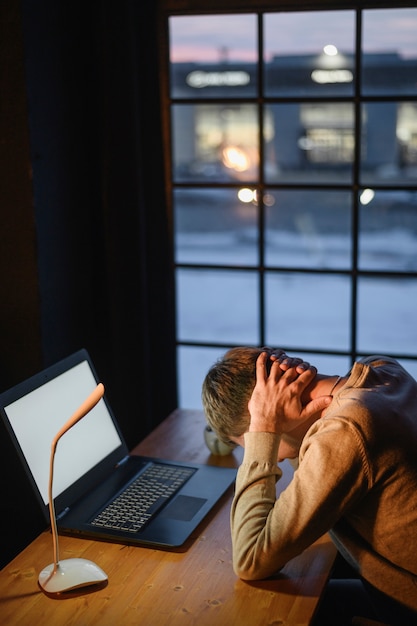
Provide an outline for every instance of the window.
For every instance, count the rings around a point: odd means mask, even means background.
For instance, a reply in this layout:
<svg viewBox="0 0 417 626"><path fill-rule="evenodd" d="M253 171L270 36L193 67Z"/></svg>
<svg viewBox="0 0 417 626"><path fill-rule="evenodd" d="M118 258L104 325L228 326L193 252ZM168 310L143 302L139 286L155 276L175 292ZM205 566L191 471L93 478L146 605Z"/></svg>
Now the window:
<svg viewBox="0 0 417 626"><path fill-rule="evenodd" d="M166 100L171 160L170 177L175 254L179 396L182 408L199 408L201 383L208 368L226 349L234 345L275 345L308 359L324 372L345 374L354 358L376 353L393 355L417 376L417 54L417 8L404 7L340 10L259 10L254 1L254 12L168 16L169 48L169 87Z"/></svg>

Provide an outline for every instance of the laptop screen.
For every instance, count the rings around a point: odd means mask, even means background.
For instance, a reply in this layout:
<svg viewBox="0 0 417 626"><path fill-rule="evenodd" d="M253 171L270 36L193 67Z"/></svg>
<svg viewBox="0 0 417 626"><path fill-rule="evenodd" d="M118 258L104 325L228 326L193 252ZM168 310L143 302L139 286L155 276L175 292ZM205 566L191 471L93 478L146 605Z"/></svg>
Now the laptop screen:
<svg viewBox="0 0 417 626"><path fill-rule="evenodd" d="M48 490L51 447L52 440L60 429L96 387L97 383L87 361L83 361L17 400L4 407L5 412L44 502L48 505ZM66 489L108 455L121 445L120 437L104 401L100 400L98 404L80 421L62 436L57 446L54 464L53 497L58 496Z"/></svg>

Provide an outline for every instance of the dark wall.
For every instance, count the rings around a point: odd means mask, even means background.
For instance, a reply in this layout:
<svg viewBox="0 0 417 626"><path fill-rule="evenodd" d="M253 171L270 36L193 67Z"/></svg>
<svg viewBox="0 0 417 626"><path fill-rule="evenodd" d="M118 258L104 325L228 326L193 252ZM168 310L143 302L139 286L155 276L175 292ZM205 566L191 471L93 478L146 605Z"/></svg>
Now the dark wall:
<svg viewBox="0 0 417 626"><path fill-rule="evenodd" d="M3 235L0 250L0 285L2 293L0 312L0 391L83 346L90 351L129 446L133 446L176 407L173 279L170 228L166 210L159 108L156 2L57 0L5 0L1 5L1 58L6 60L1 69L2 114L0 152L2 158L0 207ZM9 445L1 431L0 466L2 491L12 493L7 509L8 524L15 528L13 539L2 558L3 564L43 527ZM26 534L16 519L22 507L20 494L32 514L32 529Z"/></svg>
<svg viewBox="0 0 417 626"><path fill-rule="evenodd" d="M0 389L4 389L27 377L42 367L42 352L40 328L40 302L36 256L37 247L32 195L31 169L24 69L23 45L18 4L9 0L0 4L0 132L0 209L1 223L0 273ZM2 497L0 507L0 531L2 538L0 557L0 566L7 562L28 540L42 529L44 525L30 492L24 475L9 441L8 436L0 419L0 479ZM29 532L23 518L27 503L33 514Z"/></svg>
<svg viewBox="0 0 417 626"><path fill-rule="evenodd" d="M0 340L0 388L11 387L21 376L25 377L41 366L39 295L36 255L37 246L33 211L31 169L24 69L23 46L18 3L8 0L0 5L0 151L0 205L1 227L0 264Z"/></svg>

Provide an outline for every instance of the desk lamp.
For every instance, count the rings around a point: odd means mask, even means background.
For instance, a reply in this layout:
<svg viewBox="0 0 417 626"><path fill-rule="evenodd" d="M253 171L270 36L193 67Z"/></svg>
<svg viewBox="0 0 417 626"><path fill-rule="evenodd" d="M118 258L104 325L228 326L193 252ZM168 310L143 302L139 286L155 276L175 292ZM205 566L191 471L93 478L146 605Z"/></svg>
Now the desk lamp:
<svg viewBox="0 0 417 626"><path fill-rule="evenodd" d="M85 416L99 401L104 395L104 385L99 383L96 388L54 437L51 447L49 483L49 509L54 549L54 563L50 564L40 572L38 581L41 588L46 592L52 594L58 594L78 588L105 582L108 578L104 571L92 561L80 558L72 558L59 561L59 555L58 536L52 486L53 482L54 458L59 439L73 426Z"/></svg>

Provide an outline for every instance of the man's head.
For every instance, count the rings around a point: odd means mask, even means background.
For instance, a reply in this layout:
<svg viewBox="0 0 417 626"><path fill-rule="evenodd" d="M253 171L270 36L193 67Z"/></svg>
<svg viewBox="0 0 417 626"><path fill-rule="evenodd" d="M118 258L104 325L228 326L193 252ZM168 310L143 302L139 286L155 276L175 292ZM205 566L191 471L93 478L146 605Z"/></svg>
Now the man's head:
<svg viewBox="0 0 417 626"><path fill-rule="evenodd" d="M249 430L250 422L250 415L248 407L256 382L256 363L260 354L264 352L270 357L266 361L266 369L268 375L273 361L278 360L283 371L295 367L299 375L307 370L312 370L316 372L313 385L317 385L317 381L329 378L328 376L317 376L316 369L299 357L288 357L283 350L272 348L237 347L230 350L212 366L206 375L202 388L202 402L208 424L222 442L238 444L244 446L244 434ZM311 387L304 399L304 405L315 403L315 407L306 420L281 436L278 453L278 461L288 458L295 458L298 454L301 443L306 431L321 415L322 411L328 406L330 397L327 390L313 401Z"/></svg>
<svg viewBox="0 0 417 626"><path fill-rule="evenodd" d="M246 347L237 347L226 352L209 370L203 382L202 391L202 401L204 410L208 423L222 441L229 442L231 437L238 438L249 429L250 417L248 406L256 381L256 361L261 352L276 353L273 349Z"/></svg>

